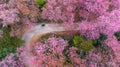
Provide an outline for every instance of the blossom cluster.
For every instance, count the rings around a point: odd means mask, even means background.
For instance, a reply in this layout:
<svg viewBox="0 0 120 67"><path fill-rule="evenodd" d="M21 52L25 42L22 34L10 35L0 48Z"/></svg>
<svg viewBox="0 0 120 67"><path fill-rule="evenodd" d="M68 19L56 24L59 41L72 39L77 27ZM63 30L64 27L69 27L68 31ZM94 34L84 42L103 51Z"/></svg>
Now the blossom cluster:
<svg viewBox="0 0 120 67"><path fill-rule="evenodd" d="M80 30L80 34L81 34L90 39L94 39L99 38L101 33L106 35L108 39L105 41L106 45L107 45L113 49L111 49L115 54L118 60L120 58L119 53L117 53L115 52L120 50L116 47L118 47L119 43L117 39L114 39L114 33L120 31L120 1L118 0L47 0L46 7L44 8L43 9L41 16L45 19L49 19L51 21L61 22L66 26L64 27L70 28L76 24L77 22L77 27L74 27L79 30ZM110 64L116 67L117 67L115 62L116 60L112 61L114 62L109 62ZM94 65L90 67L100 67ZM111 39L110 41L107 40ZM106 65L101 66L103 67Z"/></svg>
<svg viewBox="0 0 120 67"><path fill-rule="evenodd" d="M16 54L11 54L13 53L10 54L7 56L6 57L4 60L0 61L0 67L25 67L24 62L23 64L21 60L20 62L20 60Z"/></svg>
<svg viewBox="0 0 120 67"><path fill-rule="evenodd" d="M87 14L87 11L83 8L84 4L83 6L81 1L83 0L79 1L81 0L47 0L46 6L47 7L43 8L42 15L41 13L42 18L52 20L50 21L63 22L65 23L66 21L68 23L69 21L69 24L74 22L75 21L76 22L85 18L83 17L87 17L88 12Z"/></svg>
<svg viewBox="0 0 120 67"><path fill-rule="evenodd" d="M79 29L81 34L85 35L86 37L94 39L99 37L99 34L102 33L106 34L107 36L111 36L117 31L120 29L119 22L120 22L119 18L120 20L119 12L120 14L119 5L119 1L117 0L116 1L112 0L47 0L46 6L47 7L43 8L42 15L41 13L42 18L52 20L50 21L55 21L64 23L65 24L67 28L71 28L74 24L75 23L77 22L78 24L78 28L76 29Z"/></svg>
<svg viewBox="0 0 120 67"><path fill-rule="evenodd" d="M113 9L117 9L118 4L117 6L113 4L117 4L116 3L114 0L108 1L110 0L47 0L46 6L47 7L43 8L42 15L43 18L48 19L54 21L52 20L57 21L68 22L68 23L72 22L76 22L84 19L85 20L91 20L97 18L97 17L102 15L106 13L111 9L112 12Z"/></svg>
<svg viewBox="0 0 120 67"><path fill-rule="evenodd" d="M27 47L22 48L24 47L19 48L18 53L17 60L15 55L13 54L8 55L4 60L0 61L0 67L24 67L24 63L27 65L32 65L36 67L106 67L119 67L120 65L120 55L119 51L120 43L118 39L114 36L115 32L116 32L120 31L120 0L46 0L46 2L45 7L42 8L42 12L40 13L39 12L39 8L37 7L33 1L29 0L7 0L10 2L6 3L3 3L3 0L1 0L0 3L0 23L2 23L4 27L5 26L12 23L19 22L21 19L22 23L24 22L37 22L37 19L40 19L40 18L45 19L49 20L50 22L63 23L64 27L68 28L69 29L74 28L78 30L81 35L85 36L87 40L92 39L98 41L100 43L96 43L97 45L101 44L100 45L99 47L95 47L92 51L88 52L85 58L81 60L79 52L77 54L78 48L74 47L74 46L67 48L66 55L63 53L66 48L66 47L70 46L70 42L59 37L50 37L47 39L43 41L41 41L35 44L32 48L28 49L27 48ZM100 35L100 34L104 34L107 38L105 40L103 36L104 41L100 40L99 41ZM21 18L20 18L18 14L21 14ZM83 44L83 48L85 44L86 46L86 43ZM1 35L3 33L1 32L0 32ZM39 14L41 17L39 18Z"/></svg>
<svg viewBox="0 0 120 67"><path fill-rule="evenodd" d="M77 67L82 66L86 66L80 62L84 62L83 61L85 62L85 60L80 58L78 54L76 52L78 49L75 47L74 46L70 48L69 49L67 53L68 53L67 56L69 57L66 57L63 53L63 52L68 45L70 45L67 43L69 42L59 37L49 37L49 38L41 42L38 42L35 44L34 45L32 48L26 50L26 47L22 48L21 48L17 51L20 52L19 55L24 61L25 64L26 62L26 65L38 67L54 67L58 66L59 67L64 67L62 66L67 67L73 67L73 66ZM26 51L30 51L29 53ZM28 61L26 60L27 58L28 60Z"/></svg>
<svg viewBox="0 0 120 67"><path fill-rule="evenodd" d="M32 63L37 67L42 66L49 67L49 66L53 67L57 66L62 67L62 66L64 62L65 58L62 53L63 49L64 51L65 46L69 45L67 43L67 41L62 40L64 39L58 38L53 37L48 39L44 42L46 43L37 43L32 51L33 51L34 54L32 54L36 57L32 60Z"/></svg>
<svg viewBox="0 0 120 67"><path fill-rule="evenodd" d="M4 27L5 26L9 24L14 23L21 21L20 20L20 19L18 15L19 13L18 9L14 8L15 7L10 7L10 4L3 3L5 4L0 4L0 23L2 23Z"/></svg>
<svg viewBox="0 0 120 67"><path fill-rule="evenodd" d="M93 23L93 22L84 21L80 23L79 24L78 29L79 29L81 34L84 35L89 38L93 39L98 38L100 33L102 33L108 36L109 37L113 36L115 32L120 31L120 25L119 27L120 21L120 15L119 17L120 11L119 10L115 10L111 12L112 13L101 15L103 16L99 16L96 20L97 21Z"/></svg>

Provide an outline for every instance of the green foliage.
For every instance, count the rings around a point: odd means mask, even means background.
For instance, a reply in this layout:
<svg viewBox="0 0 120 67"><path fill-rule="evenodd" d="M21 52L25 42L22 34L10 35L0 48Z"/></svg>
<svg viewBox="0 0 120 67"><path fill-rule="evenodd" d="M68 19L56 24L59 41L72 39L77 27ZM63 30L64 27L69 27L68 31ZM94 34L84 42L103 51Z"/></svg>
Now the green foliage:
<svg viewBox="0 0 120 67"><path fill-rule="evenodd" d="M115 36L120 37L120 32L116 32L115 35Z"/></svg>
<svg viewBox="0 0 120 67"><path fill-rule="evenodd" d="M91 51L94 47L93 45L93 41L92 40L88 40L83 36L76 34L78 35L74 35L73 37L71 37L68 43L70 44L64 48L66 49L63 50L63 55L67 56L66 57L66 61L67 63L71 63L71 59L70 61L68 54L70 48L74 46L75 47L79 49L75 52L79 55L80 58L84 58L85 57L87 52Z"/></svg>
<svg viewBox="0 0 120 67"><path fill-rule="evenodd" d="M85 36L78 35L74 35L69 41L69 45L67 46L66 47L63 51L63 53L66 57L66 62L70 63L69 56L68 58L68 53L69 49L73 46L79 49L75 52L79 55L79 56L81 59L85 57L87 53L93 49L95 47L102 47L102 45L101 45L103 41L107 39L107 36L103 34L100 34L100 37L97 39L93 40L89 40L84 37Z"/></svg>
<svg viewBox="0 0 120 67"><path fill-rule="evenodd" d="M1 22L0 24L0 28L1 30L3 26Z"/></svg>
<svg viewBox="0 0 120 67"><path fill-rule="evenodd" d="M100 41L103 41L107 39L107 36L103 34L100 34L100 39L99 37Z"/></svg>
<svg viewBox="0 0 120 67"><path fill-rule="evenodd" d="M0 52L0 60L1 60L7 56L7 55L11 53L15 53L16 52L16 48L10 47L6 47L8 48L3 48Z"/></svg>
<svg viewBox="0 0 120 67"><path fill-rule="evenodd" d="M81 43L85 41L85 38L84 37L79 35L75 35L73 39L73 44L76 46Z"/></svg>
<svg viewBox="0 0 120 67"><path fill-rule="evenodd" d="M40 6L38 7L43 7L45 5L46 1L47 0L35 0L35 2Z"/></svg>
<svg viewBox="0 0 120 67"><path fill-rule="evenodd" d="M97 39L93 40L93 43L94 47L101 47L102 46L102 42L107 39L107 36L103 34L100 34L100 37Z"/></svg>
<svg viewBox="0 0 120 67"><path fill-rule="evenodd" d="M94 47L101 47L101 43L100 39L96 39L92 41L94 42L93 43Z"/></svg>
<svg viewBox="0 0 120 67"><path fill-rule="evenodd" d="M87 40L89 41L85 41L81 43L78 47L78 48L84 50L82 51L88 52L92 50L93 48L93 44L92 40Z"/></svg>
<svg viewBox="0 0 120 67"><path fill-rule="evenodd" d="M119 41L120 39L120 32L116 32L114 35L116 36Z"/></svg>
<svg viewBox="0 0 120 67"><path fill-rule="evenodd" d="M86 40L85 37L84 37L80 35L75 35L73 39L73 43L75 47L76 47L80 50L82 50L86 52L89 52L92 48L93 50L93 44L92 40Z"/></svg>
<svg viewBox="0 0 120 67"><path fill-rule="evenodd" d="M3 28L2 27L3 32L3 36L0 40L0 60L1 60L7 55L11 53L15 53L17 47L20 47L22 45L23 41L18 38L15 36L16 37L11 37L9 31L10 33L10 28L11 30L10 26L8 26Z"/></svg>

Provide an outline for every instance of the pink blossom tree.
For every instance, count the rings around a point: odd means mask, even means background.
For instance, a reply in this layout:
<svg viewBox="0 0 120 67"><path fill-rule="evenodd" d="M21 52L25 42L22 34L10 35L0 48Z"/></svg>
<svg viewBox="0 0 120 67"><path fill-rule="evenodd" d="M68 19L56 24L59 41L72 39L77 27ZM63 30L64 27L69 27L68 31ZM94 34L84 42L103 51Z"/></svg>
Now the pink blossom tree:
<svg viewBox="0 0 120 67"><path fill-rule="evenodd" d="M2 23L4 27L5 26L9 24L15 23L20 21L20 19L18 15L19 13L18 9L14 8L9 8L9 5L7 4L0 4L0 23Z"/></svg>

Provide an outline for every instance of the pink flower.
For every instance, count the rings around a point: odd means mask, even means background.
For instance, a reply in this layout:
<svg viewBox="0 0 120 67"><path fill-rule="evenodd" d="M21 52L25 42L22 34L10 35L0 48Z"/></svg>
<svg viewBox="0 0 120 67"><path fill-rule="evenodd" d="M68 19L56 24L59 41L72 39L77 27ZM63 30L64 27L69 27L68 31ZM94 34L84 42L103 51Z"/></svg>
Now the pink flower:
<svg viewBox="0 0 120 67"><path fill-rule="evenodd" d="M10 8L6 5L8 4L0 4L0 18L1 22L3 25L4 26L5 26L12 23L19 22L20 18L18 16L19 12L18 9L14 8ZM6 9L7 8L9 9Z"/></svg>
<svg viewBox="0 0 120 67"><path fill-rule="evenodd" d="M7 56L4 60L0 61L0 67L25 67L24 63L21 62L23 61L20 61L18 57L14 54L11 54Z"/></svg>

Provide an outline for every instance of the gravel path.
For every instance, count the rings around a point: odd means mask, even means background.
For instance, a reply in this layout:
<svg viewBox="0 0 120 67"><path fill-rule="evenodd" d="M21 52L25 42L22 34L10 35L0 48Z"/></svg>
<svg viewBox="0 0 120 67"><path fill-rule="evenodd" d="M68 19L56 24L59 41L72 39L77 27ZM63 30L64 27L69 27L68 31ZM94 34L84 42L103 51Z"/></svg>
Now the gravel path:
<svg viewBox="0 0 120 67"><path fill-rule="evenodd" d="M25 45L29 45L32 44L39 38L43 35L48 33L59 32L65 31L64 27L58 24L41 24L37 25L34 27L30 29L23 35L22 40L26 41L25 42Z"/></svg>
<svg viewBox="0 0 120 67"><path fill-rule="evenodd" d="M38 39L39 40L41 36L48 33L59 32L65 31L64 27L58 24L38 24L40 25L35 25L37 26L33 27L30 29L23 35L22 40L26 41L25 42L24 44L26 47L26 57L24 57L24 61L26 61L27 66L30 67L36 67L33 65L31 65L30 61L32 58L30 53L29 50L29 49L33 48L30 46L35 44L35 41L36 43Z"/></svg>

